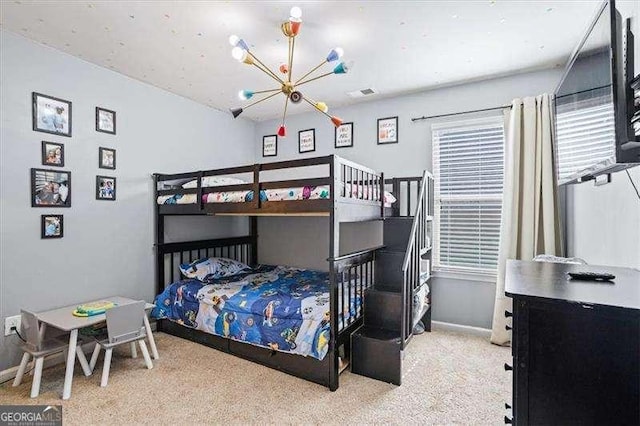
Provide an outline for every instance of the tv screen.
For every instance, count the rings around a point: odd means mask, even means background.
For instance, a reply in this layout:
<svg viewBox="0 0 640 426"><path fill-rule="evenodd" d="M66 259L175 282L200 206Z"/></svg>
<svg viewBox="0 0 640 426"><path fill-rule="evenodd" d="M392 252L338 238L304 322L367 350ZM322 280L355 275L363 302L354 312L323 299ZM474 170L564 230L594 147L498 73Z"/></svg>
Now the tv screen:
<svg viewBox="0 0 640 426"><path fill-rule="evenodd" d="M592 26L572 57L561 83L555 92L556 144L556 152L558 179L560 184L571 182L584 176L593 175L599 170L616 163L616 136L613 61L612 54L612 37L616 37L611 14L613 9L606 3L600 10Z"/></svg>

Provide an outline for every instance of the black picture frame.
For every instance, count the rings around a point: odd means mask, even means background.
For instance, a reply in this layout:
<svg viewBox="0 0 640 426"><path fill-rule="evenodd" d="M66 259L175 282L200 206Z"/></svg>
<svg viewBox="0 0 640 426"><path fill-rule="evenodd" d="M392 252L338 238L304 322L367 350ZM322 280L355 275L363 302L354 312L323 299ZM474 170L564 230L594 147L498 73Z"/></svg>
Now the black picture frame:
<svg viewBox="0 0 640 426"><path fill-rule="evenodd" d="M302 130L298 132L298 141L299 153L304 153L313 152L316 150L315 139L315 129L305 129L307 130ZM303 150L302 147L302 140L303 134L309 133L310 132L312 139L311 138L312 144L312 148Z"/></svg>
<svg viewBox="0 0 640 426"><path fill-rule="evenodd" d="M354 122L346 122L335 128L334 133L334 146L336 149L343 148L348 148L353 147L353 132ZM347 127L349 129L345 132L350 135L349 139L350 145L338 145L338 136L339 132L343 132Z"/></svg>
<svg viewBox="0 0 640 426"><path fill-rule="evenodd" d="M380 145L389 144L393 144L398 143L399 139L398 122L398 116L389 117L381 118L377 119L377 144ZM381 139L382 132L381 129L381 124L385 125L385 122L393 123L393 128L395 132L394 137L392 138L385 137Z"/></svg>
<svg viewBox="0 0 640 426"><path fill-rule="evenodd" d="M262 155L264 157L273 157L277 156L278 138L277 134L273 134L275 135L267 135L263 136L263 140ZM275 145L275 149L273 154L265 154L266 142L273 137Z"/></svg>
<svg viewBox="0 0 640 426"><path fill-rule="evenodd" d="M41 162L43 166L58 167L64 167L65 162L64 149L64 144L48 141L41 141ZM54 155L52 160L49 154L53 151ZM58 159L57 150L60 149L60 154Z"/></svg>
<svg viewBox="0 0 640 426"><path fill-rule="evenodd" d="M100 107L95 107L95 121L96 131L109 134L116 135L116 113L115 111ZM111 116L112 129L107 128L104 123L101 122L100 117L101 112Z"/></svg>
<svg viewBox="0 0 640 426"><path fill-rule="evenodd" d="M32 92L32 130L45 133L68 137L72 137L72 102L62 99L36 92ZM48 104L41 105L48 100ZM65 132L65 122L67 128ZM59 128L62 130L57 130Z"/></svg>
<svg viewBox="0 0 640 426"><path fill-rule="evenodd" d="M71 207L72 190L71 189L71 172L62 170L46 169L31 168L31 207L37 207L66 208Z"/></svg>
<svg viewBox="0 0 640 426"><path fill-rule="evenodd" d="M96 176L96 200L116 201L116 189L117 191L116 182L116 177L108 176ZM106 186L108 181L113 181L112 188L112 196L109 196L107 190Z"/></svg>
<svg viewBox="0 0 640 426"><path fill-rule="evenodd" d="M102 169L106 169L115 170L116 168L116 150L111 148L99 147L99 152L98 167ZM112 154L112 160L110 164L109 159L108 155L105 159L105 154L111 152Z"/></svg>
<svg viewBox="0 0 640 426"><path fill-rule="evenodd" d="M63 238L64 234L64 219L63 215L45 214L41 216L41 239L54 239ZM57 219L58 225L54 229L54 233L50 233L51 229L48 225L54 224Z"/></svg>

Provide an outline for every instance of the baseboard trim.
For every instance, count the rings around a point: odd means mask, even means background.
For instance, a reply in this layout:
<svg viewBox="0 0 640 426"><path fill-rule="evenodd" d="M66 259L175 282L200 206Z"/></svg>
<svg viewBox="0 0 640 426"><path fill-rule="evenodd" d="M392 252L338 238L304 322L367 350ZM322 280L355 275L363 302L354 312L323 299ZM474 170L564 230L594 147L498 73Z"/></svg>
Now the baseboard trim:
<svg viewBox="0 0 640 426"><path fill-rule="evenodd" d="M491 330L483 328L457 324L438 321L432 321L432 329L436 330L457 332L474 335L482 337L490 338L491 334Z"/></svg>

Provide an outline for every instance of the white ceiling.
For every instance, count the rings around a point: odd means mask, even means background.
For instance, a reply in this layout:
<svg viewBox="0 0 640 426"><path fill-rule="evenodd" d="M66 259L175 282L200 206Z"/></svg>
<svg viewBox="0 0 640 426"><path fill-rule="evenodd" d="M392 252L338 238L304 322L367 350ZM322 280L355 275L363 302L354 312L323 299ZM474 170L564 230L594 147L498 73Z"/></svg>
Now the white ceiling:
<svg viewBox="0 0 640 426"><path fill-rule="evenodd" d="M281 33L280 24L288 19L290 7L297 5L302 8L302 29L296 40L293 80L322 61L332 47L343 46L346 61L356 61L350 74L330 76L304 86L304 93L333 107L356 103L345 93L364 88L374 87L380 93L363 99L418 91L459 82L543 67L562 66L584 32L600 1L398 1L284 2L194 1L22 1L2 0L0 18L2 27L91 62L221 110L244 105L236 96L240 89L262 90L275 87L275 82L251 66L239 63L230 56L229 34L237 34L247 41L258 58L275 70L287 57L287 40ZM242 116L258 120L279 117L285 98L279 96L247 110ZM291 114L310 110L310 106L303 103L289 107ZM325 65L325 73L333 68Z"/></svg>

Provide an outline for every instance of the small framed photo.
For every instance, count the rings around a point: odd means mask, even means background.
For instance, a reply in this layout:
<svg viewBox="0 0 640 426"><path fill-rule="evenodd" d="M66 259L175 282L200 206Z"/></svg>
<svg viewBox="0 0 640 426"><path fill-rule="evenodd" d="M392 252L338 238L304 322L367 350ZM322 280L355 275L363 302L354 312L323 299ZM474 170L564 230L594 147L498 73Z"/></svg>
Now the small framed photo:
<svg viewBox="0 0 640 426"><path fill-rule="evenodd" d="M349 123L344 123L339 126L335 128L335 148L340 148L353 147L353 122L347 122Z"/></svg>
<svg viewBox="0 0 640 426"><path fill-rule="evenodd" d="M116 112L106 109L100 107L96 107L96 131L116 135Z"/></svg>
<svg viewBox="0 0 640 426"><path fill-rule="evenodd" d="M383 118L377 120L377 144L387 144L398 143L398 117L397 116L393 117Z"/></svg>
<svg viewBox="0 0 640 426"><path fill-rule="evenodd" d="M59 167L64 167L64 145L60 143L56 143L47 141L42 141L42 165L48 166Z"/></svg>
<svg viewBox="0 0 640 426"><path fill-rule="evenodd" d="M41 215L41 239L49 239L62 238L64 230L63 223L63 215Z"/></svg>
<svg viewBox="0 0 640 426"><path fill-rule="evenodd" d="M116 170L116 151L117 150L103 147L99 147L99 168Z"/></svg>
<svg viewBox="0 0 640 426"><path fill-rule="evenodd" d="M39 169L31 168L31 203L32 207L71 207L71 172L58 170Z"/></svg>
<svg viewBox="0 0 640 426"><path fill-rule="evenodd" d="M64 136L72 137L72 102L38 93L32 91L32 122L33 130L36 131Z"/></svg>
<svg viewBox="0 0 640 426"><path fill-rule="evenodd" d="M100 176L96 176L96 200L109 200L113 201L116 200L116 177Z"/></svg>
<svg viewBox="0 0 640 426"><path fill-rule="evenodd" d="M278 139L277 135L268 135L263 137L263 157L270 157L277 156L277 145Z"/></svg>
<svg viewBox="0 0 640 426"><path fill-rule="evenodd" d="M299 153L311 152L315 151L315 129L309 129L305 130L299 131Z"/></svg>

